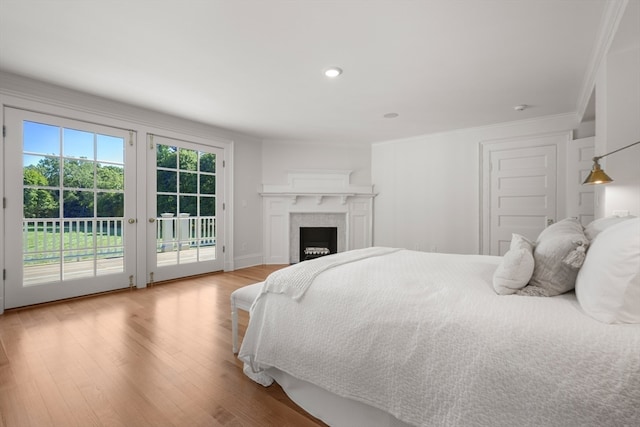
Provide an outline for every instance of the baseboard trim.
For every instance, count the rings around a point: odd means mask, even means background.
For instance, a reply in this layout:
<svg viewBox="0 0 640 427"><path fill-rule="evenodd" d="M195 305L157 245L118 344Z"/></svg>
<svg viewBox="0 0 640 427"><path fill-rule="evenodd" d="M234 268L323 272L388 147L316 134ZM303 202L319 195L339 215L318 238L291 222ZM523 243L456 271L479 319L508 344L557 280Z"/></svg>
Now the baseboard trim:
<svg viewBox="0 0 640 427"><path fill-rule="evenodd" d="M248 255L240 256L234 258L234 265L235 269L239 269L251 267L261 265L263 265L263 254L250 254Z"/></svg>

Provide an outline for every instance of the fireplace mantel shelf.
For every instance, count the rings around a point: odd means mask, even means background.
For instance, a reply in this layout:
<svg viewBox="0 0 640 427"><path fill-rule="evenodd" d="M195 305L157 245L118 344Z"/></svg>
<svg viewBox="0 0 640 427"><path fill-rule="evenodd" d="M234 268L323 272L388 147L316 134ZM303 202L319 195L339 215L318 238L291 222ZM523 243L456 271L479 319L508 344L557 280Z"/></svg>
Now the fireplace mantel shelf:
<svg viewBox="0 0 640 427"><path fill-rule="evenodd" d="M340 197L342 205L345 205L350 197L358 197L373 198L377 195L372 192L349 192L327 191L266 191L259 194L263 197L277 197L289 199L292 204L296 204L299 198L307 197L316 199L316 204L318 205L322 204L325 198L332 197Z"/></svg>

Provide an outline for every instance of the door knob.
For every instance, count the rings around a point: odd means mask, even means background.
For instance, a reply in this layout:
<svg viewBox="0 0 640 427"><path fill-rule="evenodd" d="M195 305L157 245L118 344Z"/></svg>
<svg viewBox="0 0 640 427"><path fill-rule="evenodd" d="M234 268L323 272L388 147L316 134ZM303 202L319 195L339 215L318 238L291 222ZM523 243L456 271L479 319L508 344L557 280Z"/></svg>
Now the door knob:
<svg viewBox="0 0 640 427"><path fill-rule="evenodd" d="M156 219L154 218L149 218L148 221L150 223L154 223Z"/></svg>
<svg viewBox="0 0 640 427"><path fill-rule="evenodd" d="M129 224L133 224L137 221L135 219L131 218L129 220L128 218L128 222Z"/></svg>

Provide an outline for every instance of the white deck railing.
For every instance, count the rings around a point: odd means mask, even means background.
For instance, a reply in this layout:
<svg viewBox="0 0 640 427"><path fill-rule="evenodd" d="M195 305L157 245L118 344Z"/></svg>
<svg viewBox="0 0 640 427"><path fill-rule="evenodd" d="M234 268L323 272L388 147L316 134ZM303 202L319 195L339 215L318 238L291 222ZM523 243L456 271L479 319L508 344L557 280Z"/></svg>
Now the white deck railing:
<svg viewBox="0 0 640 427"><path fill-rule="evenodd" d="M157 247L159 251L170 251L179 247L182 249L193 246L211 246L215 245L216 237L216 217L189 217L188 214L180 214L177 218L172 214L164 213L157 220L156 235Z"/></svg>
<svg viewBox="0 0 640 427"><path fill-rule="evenodd" d="M122 256L124 243L123 237L125 218L67 219L31 218L23 220L23 250L25 262L40 263L59 258L61 250L65 252L64 257L92 257L96 255L107 258L110 254ZM160 252L179 248L183 250L195 246L214 246L216 241L216 217L190 217L184 214L177 217L164 214L157 218L156 235L157 248Z"/></svg>

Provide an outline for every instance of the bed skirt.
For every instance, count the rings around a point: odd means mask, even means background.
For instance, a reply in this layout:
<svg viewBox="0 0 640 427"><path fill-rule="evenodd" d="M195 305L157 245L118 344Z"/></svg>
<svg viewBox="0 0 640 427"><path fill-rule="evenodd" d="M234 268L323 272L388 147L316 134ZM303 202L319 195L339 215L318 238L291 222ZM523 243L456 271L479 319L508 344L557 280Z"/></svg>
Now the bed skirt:
<svg viewBox="0 0 640 427"><path fill-rule="evenodd" d="M333 427L351 427L356 426L379 427L411 427L411 425L403 422L389 414L379 409L355 400L341 397L313 384L296 378L278 369L270 368L265 372L270 376L275 379L292 401L316 418Z"/></svg>

